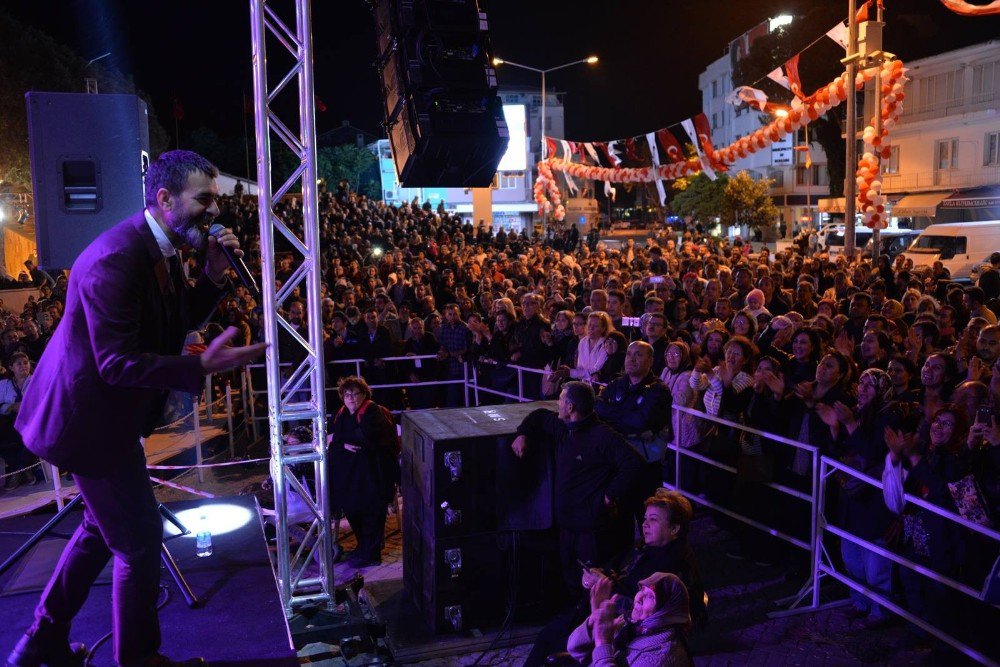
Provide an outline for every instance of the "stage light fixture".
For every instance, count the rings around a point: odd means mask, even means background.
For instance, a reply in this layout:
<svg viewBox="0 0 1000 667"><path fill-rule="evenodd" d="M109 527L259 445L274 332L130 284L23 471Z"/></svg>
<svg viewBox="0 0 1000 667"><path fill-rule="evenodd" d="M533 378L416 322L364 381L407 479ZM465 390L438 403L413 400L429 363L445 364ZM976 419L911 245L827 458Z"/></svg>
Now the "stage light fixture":
<svg viewBox="0 0 1000 667"><path fill-rule="evenodd" d="M227 503L208 503L197 507L176 512L177 519L192 532L185 537L195 538L196 534L201 531L209 531L213 536L228 533L239 529L251 521L253 517L252 513L247 508ZM168 520L164 524L169 535L174 536L179 535L180 531Z"/></svg>

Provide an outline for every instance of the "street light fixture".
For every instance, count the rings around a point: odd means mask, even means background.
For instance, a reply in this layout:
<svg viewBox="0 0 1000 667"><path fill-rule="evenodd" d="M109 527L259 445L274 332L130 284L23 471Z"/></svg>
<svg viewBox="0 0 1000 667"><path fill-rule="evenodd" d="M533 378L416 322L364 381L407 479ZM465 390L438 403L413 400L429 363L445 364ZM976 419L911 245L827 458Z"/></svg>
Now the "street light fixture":
<svg viewBox="0 0 1000 667"><path fill-rule="evenodd" d="M545 159L546 148L545 144L546 126L546 74L576 65L583 64L593 65L599 62L599 58L595 54L585 58L577 60L554 67L548 68L538 68L495 57L492 60L494 66L506 65L540 74L541 78L541 98L542 96L540 125L541 129L540 150L541 159Z"/></svg>

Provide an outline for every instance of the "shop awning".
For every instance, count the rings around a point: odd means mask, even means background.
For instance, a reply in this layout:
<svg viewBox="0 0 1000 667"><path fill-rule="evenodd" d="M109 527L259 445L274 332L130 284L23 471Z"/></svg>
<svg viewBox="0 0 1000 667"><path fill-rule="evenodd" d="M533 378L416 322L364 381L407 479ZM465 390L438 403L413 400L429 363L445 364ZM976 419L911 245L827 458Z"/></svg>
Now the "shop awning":
<svg viewBox="0 0 1000 667"><path fill-rule="evenodd" d="M896 217L935 217L938 204L947 196L947 193L937 192L935 193L922 193L906 195L899 200L891 209L891 216Z"/></svg>
<svg viewBox="0 0 1000 667"><path fill-rule="evenodd" d="M846 204L844 196L837 198L821 198L818 202L818 210L822 213L845 213Z"/></svg>
<svg viewBox="0 0 1000 667"><path fill-rule="evenodd" d="M981 208L1000 207L1000 186L985 186L987 187L974 188L963 190L955 193L945 199L941 202L941 206L945 208Z"/></svg>

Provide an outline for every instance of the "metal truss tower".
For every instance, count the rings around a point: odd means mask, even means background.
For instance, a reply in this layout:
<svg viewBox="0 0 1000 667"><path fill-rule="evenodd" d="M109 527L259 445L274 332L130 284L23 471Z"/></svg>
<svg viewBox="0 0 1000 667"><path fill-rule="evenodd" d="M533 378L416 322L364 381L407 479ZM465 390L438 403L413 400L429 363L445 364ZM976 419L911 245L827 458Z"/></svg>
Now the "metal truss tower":
<svg viewBox="0 0 1000 667"><path fill-rule="evenodd" d="M287 614L300 605L333 602L333 553L326 462L325 391L320 286L321 277L313 68L310 0L251 0L251 21L255 126L262 268L262 287L265 334L269 346L265 359L267 379L271 465L276 507L278 587ZM288 528L289 497L293 491L306 502L311 521L302 544L292 551ZM275 279L275 236L283 237L301 260L293 273L277 290ZM276 138L294 154L296 168L282 183L272 182L272 141ZM278 312L297 288L306 302L307 334L303 336ZM296 221L284 219L277 212L278 203L300 184L302 225L299 229ZM312 442L287 444L283 436L289 427L306 423L312 427ZM309 489L294 474L292 466L312 463L315 473L315 488ZM294 359L279 359L279 334L298 348ZM268 54L268 46L274 46L274 53Z"/></svg>

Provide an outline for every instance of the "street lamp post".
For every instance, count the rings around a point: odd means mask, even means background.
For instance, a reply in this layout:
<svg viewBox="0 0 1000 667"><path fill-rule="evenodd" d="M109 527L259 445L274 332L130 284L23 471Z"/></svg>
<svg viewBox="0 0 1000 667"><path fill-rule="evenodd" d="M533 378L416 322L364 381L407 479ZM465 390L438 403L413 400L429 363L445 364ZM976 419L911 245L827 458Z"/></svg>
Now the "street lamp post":
<svg viewBox="0 0 1000 667"><path fill-rule="evenodd" d="M591 56L554 67L542 69L499 58L493 58L493 66L509 65L509 66L534 72L541 75L541 111L540 126L541 130L540 145L540 155L543 160L546 156L545 138L546 122L546 114L545 116L547 98L546 89L546 74L580 64L596 64L600 59L596 56Z"/></svg>

